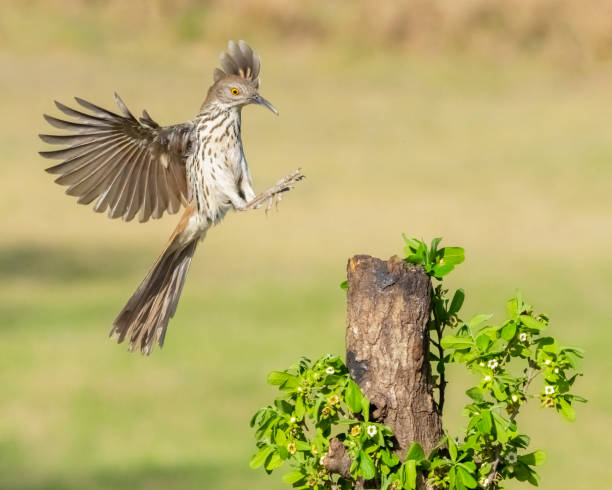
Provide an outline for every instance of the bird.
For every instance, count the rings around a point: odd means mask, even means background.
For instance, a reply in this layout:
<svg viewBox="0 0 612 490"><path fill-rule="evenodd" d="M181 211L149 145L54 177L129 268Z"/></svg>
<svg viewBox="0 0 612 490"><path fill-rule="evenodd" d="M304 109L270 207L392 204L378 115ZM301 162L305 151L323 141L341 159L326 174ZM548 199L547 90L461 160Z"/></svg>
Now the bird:
<svg viewBox="0 0 612 490"><path fill-rule="evenodd" d="M93 204L94 211L102 213L108 210L108 217L130 221L137 216L140 222L160 218L164 213L173 214L184 208L184 212L162 252L114 321L110 333L119 343L129 339L129 350L139 349L142 354L149 355L155 345L163 346L169 321L174 316L185 279L198 243L204 239L209 229L220 223L230 210L243 211L265 207L266 212L281 199L281 195L305 177L299 168L259 195L255 194L241 139L241 114L244 107L251 104L262 105L278 116L278 110L259 93L260 56L244 41L229 41L227 49L220 56L221 67L214 70L213 81L197 114L188 122L162 127L144 110L141 117L136 118L115 92L115 99L120 115L75 96L78 110L55 101L55 106L72 120L66 120L43 114L49 125L69 132L61 135L40 134L40 138L46 143L64 145L63 149L39 152L44 157L63 161L45 170L59 176L54 182L67 187L66 194L77 197L80 204Z"/></svg>

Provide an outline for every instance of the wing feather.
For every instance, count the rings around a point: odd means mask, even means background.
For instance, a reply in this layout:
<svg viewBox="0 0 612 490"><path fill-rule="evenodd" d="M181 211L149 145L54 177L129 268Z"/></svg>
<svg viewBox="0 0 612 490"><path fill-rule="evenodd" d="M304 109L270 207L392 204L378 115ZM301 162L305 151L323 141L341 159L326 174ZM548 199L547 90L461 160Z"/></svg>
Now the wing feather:
<svg viewBox="0 0 612 490"><path fill-rule="evenodd" d="M131 190L128 199L128 205L126 208L125 219L129 221L135 217L139 210L141 201L139 196L143 188L141 174L142 176L142 169L146 158L143 152L136 161L134 172L135 176L133 179L134 184L130 184Z"/></svg>
<svg viewBox="0 0 612 490"><path fill-rule="evenodd" d="M105 148L99 152L89 152L66 161L56 167L62 166L60 172L53 171L52 173L60 173L60 177L56 178L56 182L61 185L70 185L78 182L95 171L96 169L109 163L121 150L129 145L129 142L120 140Z"/></svg>
<svg viewBox="0 0 612 490"><path fill-rule="evenodd" d="M118 148L111 154L107 156L106 160L108 163L104 162L100 164L85 167L79 172L75 172L65 177L71 177L72 183L66 192L70 195L80 197L88 194L93 191L98 195L107 190L112 179L115 175L122 162L122 149ZM70 184L63 180L59 184Z"/></svg>
<svg viewBox="0 0 612 490"><path fill-rule="evenodd" d="M137 161L142 156L138 154L133 157L133 164L126 166L120 177L121 188L119 192L120 193L119 197L109 212L112 218L121 216L125 214L131 202L130 200L133 189L133 184L137 184L137 180L131 176L138 171Z"/></svg>
<svg viewBox="0 0 612 490"><path fill-rule="evenodd" d="M133 159L134 155L138 150L138 148L131 148L120 157L114 165L110 166L108 170L98 178L96 183L88 189L88 195L93 196L100 196L96 205L99 209L106 209L107 205L109 208L109 217L115 218L121 215L114 215L111 211L118 200L122 182L120 180L125 174L126 170L130 168L129 162Z"/></svg>
<svg viewBox="0 0 612 490"><path fill-rule="evenodd" d="M195 128L192 122L172 126L160 127L145 110L140 120L136 118L116 93L115 100L119 110L119 115L76 96L75 101L85 110L78 110L55 101L56 107L72 120L61 119L48 115L43 116L51 126L65 130L67 134L55 135L43 134L39 137L46 143L65 146L61 149L39 152L44 158L63 160L46 171L60 176L55 180L58 184L68 186L66 193L78 197L78 203L89 204L95 201L94 210L98 212L108 211L111 218L121 217L128 222L139 214L139 221L147 221L150 217L159 218L166 212L175 214L189 197L185 164L192 152Z"/></svg>
<svg viewBox="0 0 612 490"><path fill-rule="evenodd" d="M152 199L147 199L147 195L151 192L150 180L151 160L147 158L143 165L142 176L142 192L139 196L140 200L140 210L138 218L140 222L146 221L150 215L150 211L151 203Z"/></svg>

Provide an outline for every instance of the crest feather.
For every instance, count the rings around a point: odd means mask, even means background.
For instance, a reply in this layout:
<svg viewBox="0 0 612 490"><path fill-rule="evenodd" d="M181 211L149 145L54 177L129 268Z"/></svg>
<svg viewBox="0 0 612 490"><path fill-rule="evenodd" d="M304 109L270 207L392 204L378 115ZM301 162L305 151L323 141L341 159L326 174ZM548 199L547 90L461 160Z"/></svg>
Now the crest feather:
<svg viewBox="0 0 612 490"><path fill-rule="evenodd" d="M221 69L217 68L214 73L214 80L217 81L226 76L231 75L238 76L253 83L255 87L259 86L260 59L258 54L251 49L246 42L241 40L237 43L230 41L228 43L228 49L220 55Z"/></svg>

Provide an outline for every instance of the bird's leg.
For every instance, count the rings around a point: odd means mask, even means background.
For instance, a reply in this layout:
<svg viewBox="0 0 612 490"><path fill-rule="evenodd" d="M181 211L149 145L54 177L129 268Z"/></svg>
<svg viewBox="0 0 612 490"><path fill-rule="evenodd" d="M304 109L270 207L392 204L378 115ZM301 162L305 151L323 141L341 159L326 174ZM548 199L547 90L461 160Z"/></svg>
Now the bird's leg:
<svg viewBox="0 0 612 490"><path fill-rule="evenodd" d="M257 209L265 205L267 213L271 209L274 204L278 204L282 197L282 193L286 192L295 186L295 184L304 178L300 168L281 179L273 186L264 192L258 195L246 204L245 209Z"/></svg>

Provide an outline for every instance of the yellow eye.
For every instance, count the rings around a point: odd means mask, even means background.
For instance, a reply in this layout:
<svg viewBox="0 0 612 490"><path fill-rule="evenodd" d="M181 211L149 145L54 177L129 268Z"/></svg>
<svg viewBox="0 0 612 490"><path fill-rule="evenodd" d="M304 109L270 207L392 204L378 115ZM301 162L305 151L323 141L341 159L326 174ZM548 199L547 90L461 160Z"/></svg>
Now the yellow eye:
<svg viewBox="0 0 612 490"><path fill-rule="evenodd" d="M237 88L232 88L231 91L232 95L237 96L235 95L239 95L240 92L239 91Z"/></svg>

